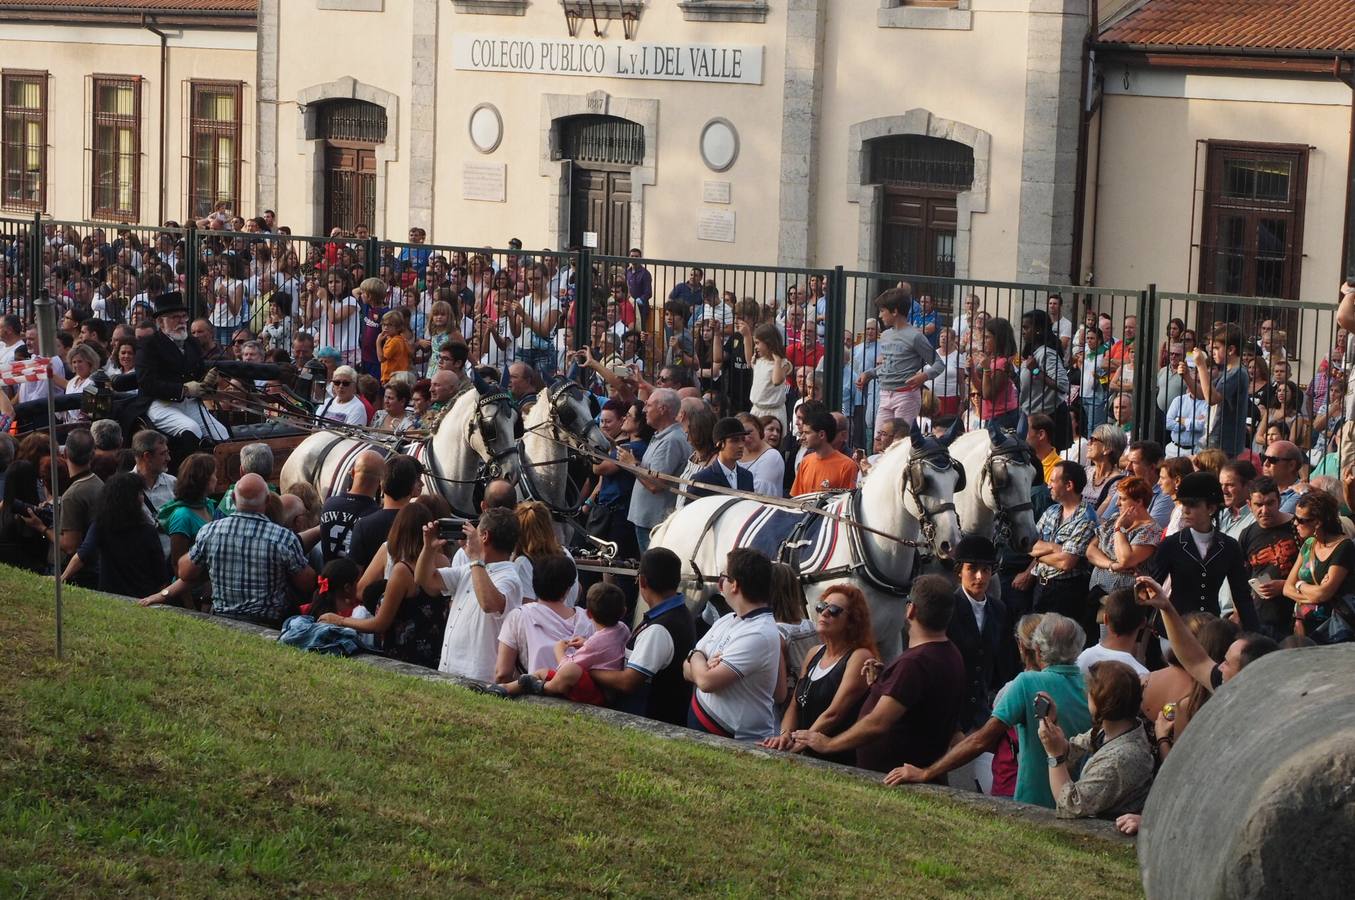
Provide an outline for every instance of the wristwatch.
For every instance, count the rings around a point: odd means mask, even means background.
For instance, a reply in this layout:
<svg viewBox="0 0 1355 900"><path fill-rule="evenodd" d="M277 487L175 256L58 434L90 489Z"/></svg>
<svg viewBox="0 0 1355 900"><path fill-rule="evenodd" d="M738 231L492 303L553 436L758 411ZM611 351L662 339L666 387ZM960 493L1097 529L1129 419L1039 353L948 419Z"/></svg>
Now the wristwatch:
<svg viewBox="0 0 1355 900"><path fill-rule="evenodd" d="M171 598L170 592L167 587L160 592L160 596L163 601L169 601Z"/></svg>
<svg viewBox="0 0 1355 900"><path fill-rule="evenodd" d="M1065 763L1067 759L1067 754L1066 752L1057 756L1047 756L1047 764L1050 769L1055 768Z"/></svg>
<svg viewBox="0 0 1355 900"><path fill-rule="evenodd" d="M474 567L487 568L487 565L484 560L478 559L469 561L469 566Z"/></svg>

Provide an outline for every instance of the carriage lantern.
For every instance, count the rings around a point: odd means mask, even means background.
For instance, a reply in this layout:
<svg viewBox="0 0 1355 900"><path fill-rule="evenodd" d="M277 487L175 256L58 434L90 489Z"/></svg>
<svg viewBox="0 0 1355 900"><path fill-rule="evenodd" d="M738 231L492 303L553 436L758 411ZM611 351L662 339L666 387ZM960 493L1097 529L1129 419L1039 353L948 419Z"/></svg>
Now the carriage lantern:
<svg viewBox="0 0 1355 900"><path fill-rule="evenodd" d="M309 384L309 391L303 388L302 395L308 395L310 401L317 405L325 401L328 375L324 363L317 359L311 358L298 374L298 378L304 385Z"/></svg>
<svg viewBox="0 0 1355 900"><path fill-rule="evenodd" d="M81 404L81 410L90 421L112 418L114 392L111 387L109 376L103 369L96 369L92 375L89 384L84 388Z"/></svg>

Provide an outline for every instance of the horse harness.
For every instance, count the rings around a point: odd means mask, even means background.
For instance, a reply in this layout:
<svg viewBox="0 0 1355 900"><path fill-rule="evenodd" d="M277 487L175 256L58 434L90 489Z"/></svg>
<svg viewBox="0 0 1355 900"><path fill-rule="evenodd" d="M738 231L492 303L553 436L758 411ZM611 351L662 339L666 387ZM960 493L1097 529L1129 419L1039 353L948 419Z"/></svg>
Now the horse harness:
<svg viewBox="0 0 1355 900"><path fill-rule="evenodd" d="M566 487L574 489L575 501L570 505L566 494L566 507L557 507L544 497L546 492L539 490L533 471L537 467L561 465L568 466L571 461L568 453L559 459L532 462L523 457L520 461L524 491L529 497L545 502L552 512L570 521L579 514L587 498L580 485L571 478L566 467L565 479ZM558 408L556 404L561 396L571 392L577 385L569 381L561 381L549 387L547 396L548 412L547 421L526 430L535 431L543 425L549 426L551 434L543 436L568 450L579 450L574 433L562 425Z"/></svg>
<svg viewBox="0 0 1355 900"><path fill-rule="evenodd" d="M1000 485L994 475L993 464L995 460L1002 460L1005 464L1009 462L1026 462L1035 466L1032 452L1024 442L1009 439L1003 443L991 447L980 476L980 487L986 479L993 487L995 504L994 519L994 542L999 546L1009 544L1012 532L1014 515L1021 512L1034 510L1033 499L1008 506L1000 502L997 492Z"/></svg>
<svg viewBox="0 0 1355 900"><path fill-rule="evenodd" d="M521 451L517 442L505 449L493 450L495 434L491 418L487 419L484 413L486 407L502 401L511 401L511 395L505 391L481 395L477 401L474 417L468 424L465 438L469 442L474 431L478 430L489 458L481 461L480 471L475 479L456 479L444 474L432 449L432 436L413 442L398 439L392 443L371 443L361 438L336 465L327 496L335 494L349 468L348 463L360 453L369 450L381 452L385 461L397 454L409 451L425 468L424 476L457 515L476 517L479 511L457 509L445 484L483 484L496 477L500 471L499 460ZM308 483L315 484L320 476L324 461L335 447L352 436L340 433L322 448L307 465L303 476Z"/></svg>

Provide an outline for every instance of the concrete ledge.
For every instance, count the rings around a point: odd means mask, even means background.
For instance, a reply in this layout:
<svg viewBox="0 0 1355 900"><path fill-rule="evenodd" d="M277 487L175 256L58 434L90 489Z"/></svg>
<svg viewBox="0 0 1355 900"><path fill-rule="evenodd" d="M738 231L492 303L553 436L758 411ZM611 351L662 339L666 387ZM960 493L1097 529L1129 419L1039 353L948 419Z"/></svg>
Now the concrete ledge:
<svg viewBox="0 0 1355 900"><path fill-rule="evenodd" d="M513 16L524 16L530 0L452 0L454 11L461 14Z"/></svg>
<svg viewBox="0 0 1355 900"><path fill-rule="evenodd" d="M760 758L815 768L883 787L879 773L798 755L765 749L754 744L716 736L602 707L580 704L553 698L528 696L502 702L542 705L598 720L616 727L638 730L660 738L686 742ZM1134 841L1119 832L1111 821L1086 819L1059 819L1048 809L969 791L934 785L911 785L900 789L918 791L955 802L982 813L1021 823L1056 829L1076 836L1126 843ZM369 653L361 653L351 659L388 672L472 690L482 686L479 682ZM226 628L277 643L280 632L257 624L170 606L155 606L148 609L149 614L164 613L188 616L211 622ZM104 594L110 598L135 604L135 598Z"/></svg>
<svg viewBox="0 0 1355 900"><path fill-rule="evenodd" d="M684 0L677 4L683 13L684 21L713 22L765 23L769 13L770 6L762 0Z"/></svg>
<svg viewBox="0 0 1355 900"><path fill-rule="evenodd" d="M383 12L384 0L317 0L317 9L322 10L375 12Z"/></svg>
<svg viewBox="0 0 1355 900"><path fill-rule="evenodd" d="M883 28L906 28L928 30L972 30L973 13L970 8L970 0L958 0L956 7L902 6L899 0L881 0L881 7L877 12L877 26Z"/></svg>

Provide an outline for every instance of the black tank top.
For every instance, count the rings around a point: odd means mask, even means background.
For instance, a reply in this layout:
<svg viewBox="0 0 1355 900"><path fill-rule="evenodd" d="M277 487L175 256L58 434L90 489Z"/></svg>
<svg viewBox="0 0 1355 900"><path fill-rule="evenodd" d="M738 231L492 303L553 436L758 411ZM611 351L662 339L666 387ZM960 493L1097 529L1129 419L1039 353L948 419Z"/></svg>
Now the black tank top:
<svg viewBox="0 0 1355 900"><path fill-rule="evenodd" d="M828 673L815 680L811 676L826 653L827 646L823 645L807 664L796 686L795 698L799 728L808 728L829 708L841 685L851 653L845 653ZM864 700L864 693L829 735L833 736L845 730L855 723L861 704ZM855 750L848 750L834 754L820 755L808 750L804 750L809 755L846 765L855 765Z"/></svg>

